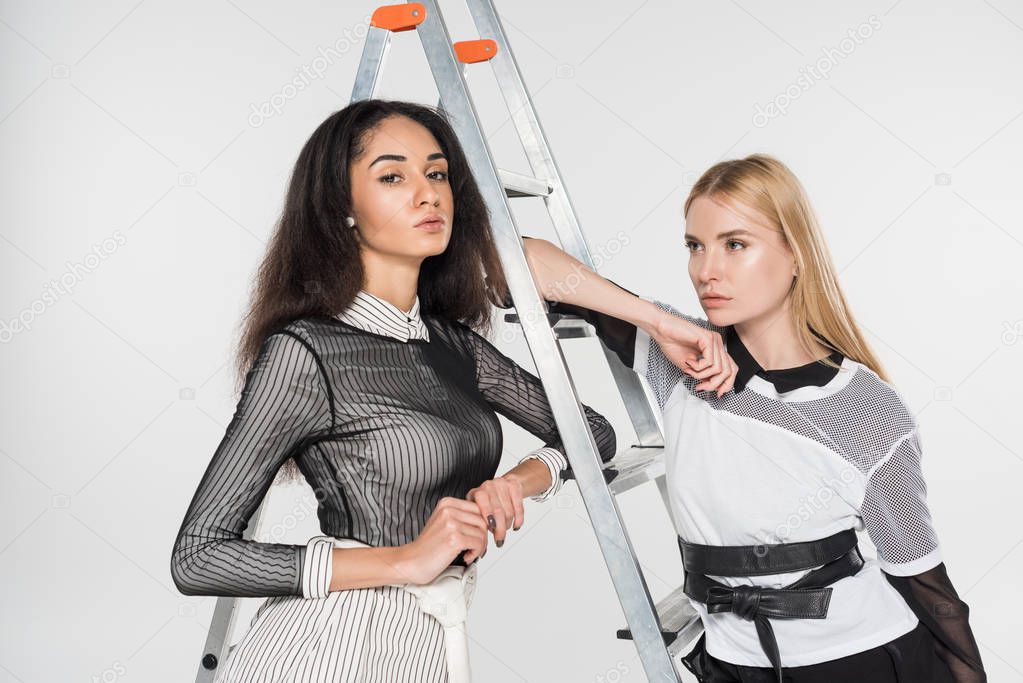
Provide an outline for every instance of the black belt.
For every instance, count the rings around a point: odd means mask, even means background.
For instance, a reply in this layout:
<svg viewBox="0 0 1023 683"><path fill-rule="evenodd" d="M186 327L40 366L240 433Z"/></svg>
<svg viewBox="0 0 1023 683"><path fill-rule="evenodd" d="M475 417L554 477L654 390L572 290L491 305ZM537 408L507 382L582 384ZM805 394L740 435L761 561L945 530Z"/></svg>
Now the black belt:
<svg viewBox="0 0 1023 683"><path fill-rule="evenodd" d="M849 529L820 540L787 544L746 546L711 546L692 544L678 538L686 575L683 589L687 596L705 604L709 613L732 612L741 618L754 622L760 643L781 682L782 676L779 651L770 618L826 618L832 589L828 584L857 573L863 565L854 530ZM819 566L791 584L779 589L747 585L731 587L709 578L706 574L736 577L783 573L808 569Z"/></svg>

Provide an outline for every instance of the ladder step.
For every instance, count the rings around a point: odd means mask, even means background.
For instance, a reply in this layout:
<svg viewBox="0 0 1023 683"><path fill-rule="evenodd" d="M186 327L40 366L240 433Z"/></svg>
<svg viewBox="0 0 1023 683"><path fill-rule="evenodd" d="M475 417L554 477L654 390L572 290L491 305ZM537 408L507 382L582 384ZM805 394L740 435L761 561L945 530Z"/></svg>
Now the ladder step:
<svg viewBox="0 0 1023 683"><path fill-rule="evenodd" d="M634 446L619 454L605 465L603 471L610 490L613 495L621 494L645 483L654 481L665 474L664 451L663 446Z"/></svg>
<svg viewBox="0 0 1023 683"><path fill-rule="evenodd" d="M670 654L674 656L686 649L702 633L703 629L699 613L693 608L691 603L680 586L656 604L656 608L662 636ZM617 631L617 638L625 640L632 640L631 629L627 627Z"/></svg>
<svg viewBox="0 0 1023 683"><path fill-rule="evenodd" d="M565 339L591 337L596 337L594 329L588 322L578 316L556 313L548 313L548 321L558 339ZM509 313L504 315L504 321L510 323L518 323L519 319L516 313Z"/></svg>
<svg viewBox="0 0 1023 683"><path fill-rule="evenodd" d="M617 495L650 481L655 481L658 477L663 476L665 471L662 446L634 446L624 451L608 462L603 465L602 472L612 495ZM569 471L565 479L570 480L575 478L573 472Z"/></svg>
<svg viewBox="0 0 1023 683"><path fill-rule="evenodd" d="M543 197L551 195L553 188L549 181L500 169L497 173L508 197Z"/></svg>

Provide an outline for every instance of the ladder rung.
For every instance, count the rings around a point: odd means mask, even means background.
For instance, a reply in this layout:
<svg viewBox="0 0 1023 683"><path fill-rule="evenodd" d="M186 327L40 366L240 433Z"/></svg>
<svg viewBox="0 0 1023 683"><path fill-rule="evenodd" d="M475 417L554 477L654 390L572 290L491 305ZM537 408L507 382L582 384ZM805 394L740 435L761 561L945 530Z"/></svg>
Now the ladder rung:
<svg viewBox="0 0 1023 683"><path fill-rule="evenodd" d="M654 481L665 474L664 454L664 448L660 446L634 446L620 454L604 466L605 479L612 494L617 495L648 482Z"/></svg>
<svg viewBox="0 0 1023 683"><path fill-rule="evenodd" d="M656 610L660 624L660 628L665 644L673 656L679 653L695 640L702 632L702 624L699 614L692 606L682 587L679 587L656 604ZM617 638L627 640L632 640L631 630L627 627L617 631Z"/></svg>
<svg viewBox="0 0 1023 683"><path fill-rule="evenodd" d="M665 471L662 446L634 446L624 451L608 462L603 465L602 472L612 495L617 495L664 475ZM565 478L567 480L575 479L574 474L570 469Z"/></svg>
<svg viewBox="0 0 1023 683"><path fill-rule="evenodd" d="M500 169L497 173L508 197L540 197L549 196L554 190L548 181Z"/></svg>
<svg viewBox="0 0 1023 683"><path fill-rule="evenodd" d="M548 321L558 339L592 337L596 336L592 326L581 317L557 313L548 313ZM519 319L516 313L509 313L504 316L505 322L518 323Z"/></svg>

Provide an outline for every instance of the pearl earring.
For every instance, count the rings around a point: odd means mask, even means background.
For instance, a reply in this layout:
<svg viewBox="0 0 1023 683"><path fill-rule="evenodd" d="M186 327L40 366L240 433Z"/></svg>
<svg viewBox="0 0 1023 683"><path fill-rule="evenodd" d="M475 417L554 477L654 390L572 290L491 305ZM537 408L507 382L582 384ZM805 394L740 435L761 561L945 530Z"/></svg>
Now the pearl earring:
<svg viewBox="0 0 1023 683"><path fill-rule="evenodd" d="M350 228L354 228L355 224L355 220L352 216L347 216L345 220L348 227Z"/></svg>

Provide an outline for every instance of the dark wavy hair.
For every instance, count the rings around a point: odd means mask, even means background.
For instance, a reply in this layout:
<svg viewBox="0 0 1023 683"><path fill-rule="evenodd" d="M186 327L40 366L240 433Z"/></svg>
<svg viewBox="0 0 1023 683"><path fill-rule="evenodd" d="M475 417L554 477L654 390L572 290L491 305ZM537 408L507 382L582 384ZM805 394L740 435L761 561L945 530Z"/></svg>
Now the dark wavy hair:
<svg viewBox="0 0 1023 683"><path fill-rule="evenodd" d="M425 258L421 266L417 290L422 314L460 322L485 335L490 332L492 307L507 298L507 286L491 233L488 210L471 173L465 154L445 114L439 109L408 102L372 99L355 102L330 115L313 133L303 147L293 168L283 210L253 284L250 306L242 322L236 365L238 391L243 388L246 375L255 361L266 337L292 320L311 315L336 316L348 307L364 284L364 271L355 231L345 225L344 218L353 213L349 167L364 154L367 135L388 117L402 116L421 124L435 137L448 161L448 176L453 190L454 212L450 242L443 253Z"/></svg>

